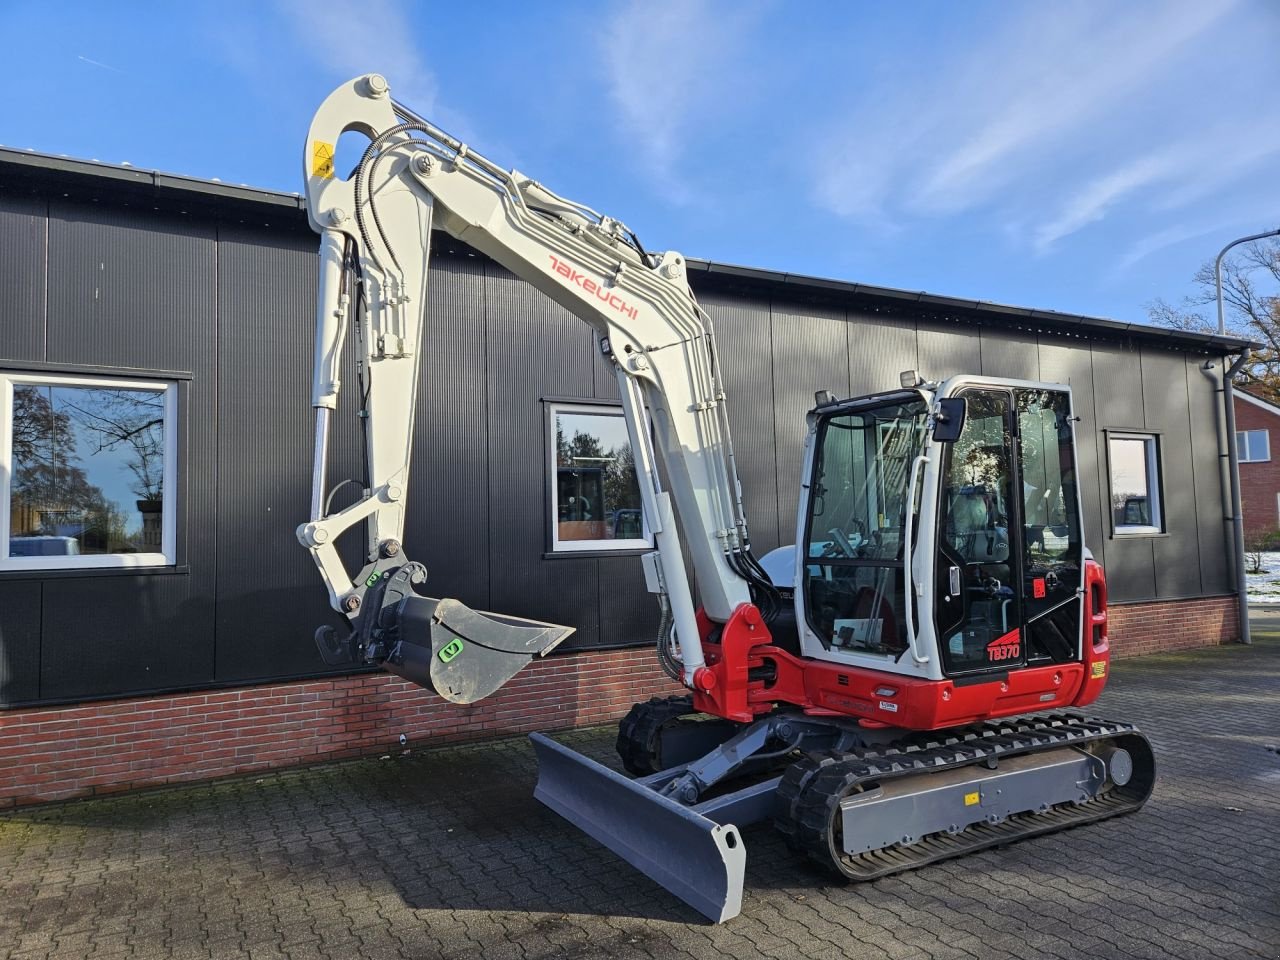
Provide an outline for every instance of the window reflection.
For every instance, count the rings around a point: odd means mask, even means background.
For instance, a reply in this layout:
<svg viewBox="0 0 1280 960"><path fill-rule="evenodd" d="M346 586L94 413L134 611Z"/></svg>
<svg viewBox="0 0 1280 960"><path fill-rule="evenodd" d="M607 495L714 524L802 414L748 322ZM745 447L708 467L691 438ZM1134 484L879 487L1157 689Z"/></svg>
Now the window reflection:
<svg viewBox="0 0 1280 960"><path fill-rule="evenodd" d="M555 482L554 487L555 547L562 549L589 549L630 548L648 545L648 536L644 523L633 454L623 415L618 409L561 408L553 408L555 431Z"/></svg>
<svg viewBox="0 0 1280 960"><path fill-rule="evenodd" d="M1157 441L1154 436L1112 434L1109 439L1109 451L1112 507L1114 528L1117 533L1138 532L1158 532L1162 527L1158 474L1159 466Z"/></svg>
<svg viewBox="0 0 1280 960"><path fill-rule="evenodd" d="M124 389L56 384L13 383L11 476L8 557L35 557L147 553L162 552L164 488L164 390Z"/></svg>

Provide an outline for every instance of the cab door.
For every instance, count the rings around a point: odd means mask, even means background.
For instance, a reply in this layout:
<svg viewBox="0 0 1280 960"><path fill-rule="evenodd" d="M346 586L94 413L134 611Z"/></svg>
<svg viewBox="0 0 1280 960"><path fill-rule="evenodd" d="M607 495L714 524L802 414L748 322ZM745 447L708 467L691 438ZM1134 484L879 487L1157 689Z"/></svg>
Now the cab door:
<svg viewBox="0 0 1280 960"><path fill-rule="evenodd" d="M1021 553L1023 566L1023 635L1026 657L1031 664L1080 660L1081 614L1083 591L1083 546L1073 420L1068 390L1026 387L1014 389L1019 457L1017 466L1020 480Z"/></svg>
<svg viewBox="0 0 1280 960"><path fill-rule="evenodd" d="M957 395L965 400L965 421L959 437L945 448L941 475L935 566L935 626L945 674L956 675L1014 669L1026 664L1026 648L1023 642L1024 593L1020 535L1022 506L1019 499L1016 426L1013 391L985 386L962 389Z"/></svg>
<svg viewBox="0 0 1280 960"><path fill-rule="evenodd" d="M957 392L966 401L966 418L959 437L945 451L941 475L935 573L935 625L945 671L949 676L1007 671L1028 665L1079 660L1083 556L1070 392L1046 386L1020 385L1007 387L970 387Z"/></svg>

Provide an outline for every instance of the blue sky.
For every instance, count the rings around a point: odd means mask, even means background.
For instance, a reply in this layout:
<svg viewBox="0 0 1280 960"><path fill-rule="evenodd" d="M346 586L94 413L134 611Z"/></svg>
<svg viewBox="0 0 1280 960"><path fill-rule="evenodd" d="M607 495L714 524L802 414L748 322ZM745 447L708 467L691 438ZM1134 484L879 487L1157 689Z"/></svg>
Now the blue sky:
<svg viewBox="0 0 1280 960"><path fill-rule="evenodd" d="M1230 238L1280 225L1280 5L1266 0L1170 2L803 2L467 3L310 2L115 4L8 0L0 9L6 101L0 113L0 144L284 190L300 190L304 133L316 105L340 81L370 70L385 74L396 96L492 158L631 225L647 246L733 263L1133 320L1144 320L1147 301L1190 293L1192 272Z"/></svg>

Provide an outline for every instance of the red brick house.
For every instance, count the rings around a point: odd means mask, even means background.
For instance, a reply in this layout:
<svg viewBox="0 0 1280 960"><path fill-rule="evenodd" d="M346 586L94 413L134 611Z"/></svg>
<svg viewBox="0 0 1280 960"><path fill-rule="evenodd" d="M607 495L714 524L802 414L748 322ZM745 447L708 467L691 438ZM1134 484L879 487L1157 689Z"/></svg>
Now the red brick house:
<svg viewBox="0 0 1280 960"><path fill-rule="evenodd" d="M1235 394L1236 437L1245 532L1247 540L1280 530L1280 456L1273 456L1273 443L1280 440L1280 406L1238 389Z"/></svg>

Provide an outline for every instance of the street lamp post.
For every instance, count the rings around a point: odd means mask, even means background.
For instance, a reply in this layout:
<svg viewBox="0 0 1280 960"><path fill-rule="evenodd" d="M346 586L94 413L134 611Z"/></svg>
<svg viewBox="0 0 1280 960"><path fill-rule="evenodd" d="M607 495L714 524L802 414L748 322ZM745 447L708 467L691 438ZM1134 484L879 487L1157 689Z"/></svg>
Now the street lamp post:
<svg viewBox="0 0 1280 960"><path fill-rule="evenodd" d="M1242 506L1234 410L1233 377L1248 355L1248 348L1230 369L1224 362L1223 368L1225 419L1231 493L1233 527L1241 643L1251 644L1249 617ZM1236 239L1226 245L1218 254L1215 263L1216 300L1219 336L1226 335L1222 285L1222 263L1225 255L1236 246L1257 240L1280 236L1280 228Z"/></svg>

